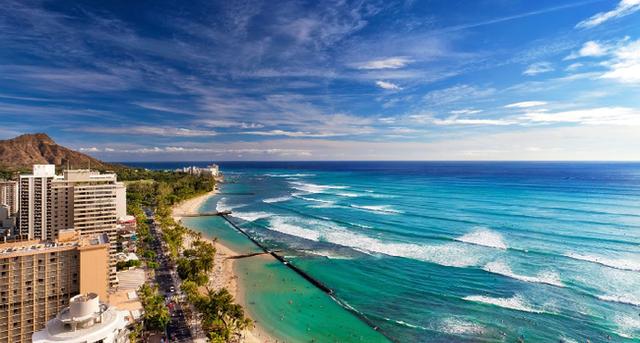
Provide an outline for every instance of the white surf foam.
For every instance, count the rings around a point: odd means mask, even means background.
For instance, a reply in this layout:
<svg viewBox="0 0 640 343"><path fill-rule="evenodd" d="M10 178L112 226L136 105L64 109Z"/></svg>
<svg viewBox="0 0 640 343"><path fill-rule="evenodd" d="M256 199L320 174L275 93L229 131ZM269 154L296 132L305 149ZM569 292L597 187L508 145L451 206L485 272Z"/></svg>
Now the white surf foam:
<svg viewBox="0 0 640 343"><path fill-rule="evenodd" d="M489 247L494 248L506 250L508 245L504 241L502 235L494 231L484 228L479 228L462 236L455 239L461 242Z"/></svg>
<svg viewBox="0 0 640 343"><path fill-rule="evenodd" d="M627 315L617 315L614 320L615 324L618 326L618 330L615 332L619 335L626 338L637 338L640 333L640 318L636 317L632 317Z"/></svg>
<svg viewBox="0 0 640 343"><path fill-rule="evenodd" d="M246 204L239 204L229 205L227 202L227 198L223 197L217 201L216 206L216 211L221 212L226 211L230 211L236 208L240 208L246 206Z"/></svg>
<svg viewBox="0 0 640 343"><path fill-rule="evenodd" d="M353 226L354 226L366 229L372 229L373 227L363 224L357 223L350 223L352 222L348 223Z"/></svg>
<svg viewBox="0 0 640 343"><path fill-rule="evenodd" d="M261 211L257 212L237 212L237 211L232 213L232 216L235 217L251 222L261 219L266 218L273 216L273 214L272 213L262 212Z"/></svg>
<svg viewBox="0 0 640 343"><path fill-rule="evenodd" d="M603 256L599 256L586 254L582 254L571 252L565 254L565 256L574 259L598 264L617 269L623 270L636 271L640 271L640 257L634 258L612 258Z"/></svg>
<svg viewBox="0 0 640 343"><path fill-rule="evenodd" d="M308 193L323 193L328 190L335 189L345 189L349 188L348 186L332 185L322 185L310 183L301 182L297 181L288 182L292 185L292 188L301 191Z"/></svg>
<svg viewBox="0 0 640 343"><path fill-rule="evenodd" d="M281 196L283 197L279 197L263 199L262 201L266 203L274 203L287 201L291 199L291 196Z"/></svg>
<svg viewBox="0 0 640 343"><path fill-rule="evenodd" d="M438 330L444 333L454 335L472 335L476 336L484 334L486 332L486 328L479 324L468 321L461 319L452 317L443 320L439 326Z"/></svg>
<svg viewBox="0 0 640 343"><path fill-rule="evenodd" d="M343 197L353 198L361 196L359 194L350 192L339 192L334 194Z"/></svg>
<svg viewBox="0 0 640 343"><path fill-rule="evenodd" d="M487 254L479 254L476 250L459 243L450 243L439 245L430 245L406 243L385 242L379 239L352 232L330 221L306 219L298 217L271 217L269 229L295 236L315 241L323 241L351 248L364 253L372 255L380 254L419 260L445 266L458 267L477 266L486 259Z"/></svg>
<svg viewBox="0 0 640 343"><path fill-rule="evenodd" d="M640 300L638 297L631 294L623 294L619 295L601 295L597 296L598 299L609 302L613 302L632 305L635 306L640 307Z"/></svg>
<svg viewBox="0 0 640 343"><path fill-rule="evenodd" d="M274 177L288 178L297 177L308 177L315 176L315 174L303 173L296 173L292 174L264 174L265 176Z"/></svg>
<svg viewBox="0 0 640 343"><path fill-rule="evenodd" d="M297 194L293 194L292 197L307 201L315 202L327 204L335 204L335 202L333 201L320 199L302 196Z"/></svg>
<svg viewBox="0 0 640 343"><path fill-rule="evenodd" d="M478 295L468 296L463 298L464 300L488 304L504 308L533 313L543 313L544 311L534 308L527 303L521 296L517 295L513 297L509 298L496 298Z"/></svg>
<svg viewBox="0 0 640 343"><path fill-rule="evenodd" d="M363 210L377 213L390 214L400 214L404 212L397 210L393 208L389 205L372 205L368 206L362 205L357 205L351 204L350 207Z"/></svg>
<svg viewBox="0 0 640 343"><path fill-rule="evenodd" d="M484 266L484 270L492 273L501 275L526 282L546 284L559 287L564 287L564 285L561 281L559 276L556 272L550 271L545 271L541 273L536 276L532 276L520 275L513 272L510 267L506 263L498 261L495 261L488 263Z"/></svg>
<svg viewBox="0 0 640 343"><path fill-rule="evenodd" d="M396 243L384 242L378 239L357 234L343 230L322 234L327 241L337 244L353 248L364 253L382 254L419 260L438 264L446 266L459 267L476 266L480 258L464 247L455 244L433 245L422 245L407 243Z"/></svg>
<svg viewBox="0 0 640 343"><path fill-rule="evenodd" d="M287 234L293 236L299 237L315 241L319 241L320 237L320 232L302 227L298 225L291 223L292 220L285 217L274 217L270 219L269 228L271 230Z"/></svg>

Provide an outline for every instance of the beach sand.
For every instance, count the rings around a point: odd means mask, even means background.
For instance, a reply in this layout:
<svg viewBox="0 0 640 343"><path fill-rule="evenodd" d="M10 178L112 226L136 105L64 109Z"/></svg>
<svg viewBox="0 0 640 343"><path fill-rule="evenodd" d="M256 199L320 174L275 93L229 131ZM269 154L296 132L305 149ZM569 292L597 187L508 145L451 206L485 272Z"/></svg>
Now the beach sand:
<svg viewBox="0 0 640 343"><path fill-rule="evenodd" d="M207 237L203 234L202 239L212 243L216 249L216 255L214 259L214 267L209 276L209 282L208 287L217 290L222 288L226 288L233 295L237 302L245 308L245 312L247 315L247 307L241 290L243 289L240 284L234 268L234 259L226 259L229 257L241 254L216 240ZM213 191L203 195L189 199L181 203L174 206L172 210L172 215L177 222L181 219L180 214L195 214L209 198L215 195L217 191ZM278 342L273 338L262 328L255 324L253 328L244 332L244 342L250 343L273 342ZM185 236L184 247L189 249L194 239L188 235Z"/></svg>

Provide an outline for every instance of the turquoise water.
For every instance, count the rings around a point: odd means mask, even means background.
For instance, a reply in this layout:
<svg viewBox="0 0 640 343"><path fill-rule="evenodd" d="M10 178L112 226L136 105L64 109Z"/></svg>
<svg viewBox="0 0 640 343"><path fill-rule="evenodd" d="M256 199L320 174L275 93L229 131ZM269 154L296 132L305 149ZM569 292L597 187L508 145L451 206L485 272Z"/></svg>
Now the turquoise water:
<svg viewBox="0 0 640 343"><path fill-rule="evenodd" d="M388 336L399 342L512 342L522 337L529 342L611 342L638 342L640 335L640 164L566 163L377 163L322 163L266 163L222 164L227 180L221 192L208 206L222 210L232 210L234 220L270 247L281 249L297 265L335 290L337 297L373 321ZM300 327L279 327L271 320L272 330L285 336ZM259 305L259 316L279 310ZM249 291L258 295L253 301L260 304L260 287ZM370 330L364 325L356 330Z"/></svg>

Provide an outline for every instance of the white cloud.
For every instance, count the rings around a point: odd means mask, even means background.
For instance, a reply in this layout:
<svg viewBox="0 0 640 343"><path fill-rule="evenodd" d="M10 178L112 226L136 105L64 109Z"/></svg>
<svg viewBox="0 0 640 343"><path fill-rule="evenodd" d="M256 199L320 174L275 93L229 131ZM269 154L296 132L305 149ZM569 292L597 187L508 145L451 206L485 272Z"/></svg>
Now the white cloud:
<svg viewBox="0 0 640 343"><path fill-rule="evenodd" d="M572 63L564 70L569 71L574 71L584 66L582 63Z"/></svg>
<svg viewBox="0 0 640 343"><path fill-rule="evenodd" d="M599 108L595 108L575 110L559 112L533 112L527 113L521 118L532 122L543 123L572 123L590 125L615 125L636 126L640 126L640 111L636 109L621 107L603 107Z"/></svg>
<svg viewBox="0 0 640 343"><path fill-rule="evenodd" d="M640 83L640 39L618 47L613 52L614 57L605 64L609 69L609 71L603 74L601 78L614 80L623 83Z"/></svg>
<svg viewBox="0 0 640 343"><path fill-rule="evenodd" d="M599 25L609 20L619 18L633 13L640 10L640 0L621 0L618 4L613 10L606 12L600 12L585 20L580 22L576 26L576 28L591 28Z"/></svg>
<svg viewBox="0 0 640 343"><path fill-rule="evenodd" d="M392 57L390 58L377 60L373 60L357 64L356 65L356 69L374 70L379 69L398 69L403 67L412 62L411 60L405 57Z"/></svg>
<svg viewBox="0 0 640 343"><path fill-rule="evenodd" d="M82 147L78 149L78 150L82 152L96 152L100 151L100 149L96 147L90 147L84 148L86 147Z"/></svg>
<svg viewBox="0 0 640 343"><path fill-rule="evenodd" d="M595 41L586 41L583 45L579 51L571 53L569 56L565 57L565 60L569 60L578 58L583 57L597 57L605 55L609 48Z"/></svg>
<svg viewBox="0 0 640 343"><path fill-rule="evenodd" d="M267 148L263 149L251 148L234 148L222 149L188 146L168 146L162 147L154 146L152 147L143 147L123 148L121 149L108 147L102 148L93 147L87 148L79 148L80 151L93 152L115 153L134 154L168 154L179 155L187 153L225 155L231 154L268 155L273 155L285 157L290 156L307 157L312 155L310 150L301 149L279 148Z"/></svg>
<svg viewBox="0 0 640 343"><path fill-rule="evenodd" d="M380 87L381 88L388 90L401 90L402 88L396 84L389 82L378 80L380 81L376 81L376 85Z"/></svg>
<svg viewBox="0 0 640 343"><path fill-rule="evenodd" d="M522 102L519 102L506 105L505 108L524 108L537 107L542 106L547 104L547 102L541 101L526 101Z"/></svg>
<svg viewBox="0 0 640 343"><path fill-rule="evenodd" d="M218 134L214 131L183 128L165 127L141 126L133 126L129 127L122 127L118 128L108 127L92 127L82 128L81 131L106 134L131 134L155 136L176 137L195 137L214 136Z"/></svg>
<svg viewBox="0 0 640 343"><path fill-rule="evenodd" d="M482 112L482 110L473 109L469 108L470 109L466 109L454 110L450 111L451 114L458 115L469 115L476 114Z"/></svg>
<svg viewBox="0 0 640 343"><path fill-rule="evenodd" d="M457 85L448 88L431 91L425 95L424 99L432 105L439 105L451 103L464 100L466 101L474 99L484 98L493 95L497 91L493 88L489 88L483 89L468 85Z"/></svg>
<svg viewBox="0 0 640 343"><path fill-rule="evenodd" d="M516 122L508 120L500 119L470 119L458 118L458 116L453 116L443 119L436 119L432 121L436 125L485 125L502 126L516 124Z"/></svg>
<svg viewBox="0 0 640 343"><path fill-rule="evenodd" d="M297 137L315 138L326 137L332 137L339 136L342 134L334 133L318 133L298 131L287 131L277 129L279 130L259 131L250 131L240 132L240 134L245 134L263 136L276 136Z"/></svg>
<svg viewBox="0 0 640 343"><path fill-rule="evenodd" d="M528 68L522 73L525 75L532 76L537 75L543 73L550 72L554 70L553 66L548 62L539 62L529 65Z"/></svg>

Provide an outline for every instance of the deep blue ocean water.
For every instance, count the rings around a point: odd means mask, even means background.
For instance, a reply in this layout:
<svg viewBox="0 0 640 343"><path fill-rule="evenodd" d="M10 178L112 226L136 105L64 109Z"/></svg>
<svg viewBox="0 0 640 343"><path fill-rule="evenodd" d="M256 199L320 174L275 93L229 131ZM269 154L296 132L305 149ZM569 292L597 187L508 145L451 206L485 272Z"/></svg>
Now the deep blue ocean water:
<svg viewBox="0 0 640 343"><path fill-rule="evenodd" d="M465 342L486 341L569 342L630 342L640 340L640 163L479 162L219 162L226 179L214 206L219 210L232 210L234 219L269 246L280 249L299 266L335 290L338 297L379 325L388 335L402 342ZM127 164L156 169L171 169L187 165L206 165L201 162Z"/></svg>

